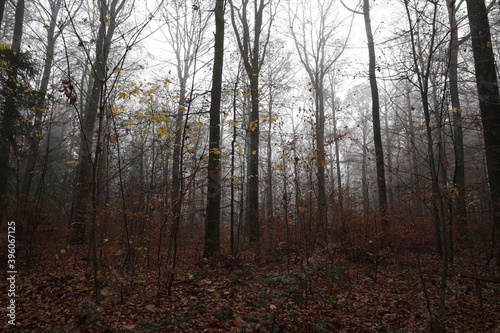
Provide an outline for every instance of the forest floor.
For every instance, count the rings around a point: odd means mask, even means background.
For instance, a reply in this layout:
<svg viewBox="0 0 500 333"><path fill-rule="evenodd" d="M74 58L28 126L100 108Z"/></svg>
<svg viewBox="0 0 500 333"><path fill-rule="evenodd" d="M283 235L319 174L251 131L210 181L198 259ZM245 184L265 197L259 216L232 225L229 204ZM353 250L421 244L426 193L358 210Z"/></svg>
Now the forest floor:
<svg viewBox="0 0 500 333"><path fill-rule="evenodd" d="M18 273L16 283L16 327L7 325L7 313L3 314L0 332L27 332L394 332L430 332L431 322L435 332L500 332L500 297L499 270L481 254L469 252L458 254L450 268L445 312L438 314L441 262L438 256L431 251L416 253L410 250L385 250L375 254L353 249L318 250L306 256L293 249L258 255L243 252L237 259L223 254L209 260L184 260L178 265L170 296L166 290L158 291L158 279L164 289L165 270L159 278L158 267L148 268L145 261L137 262L133 273L124 272L118 261L110 257L102 262L102 269L98 273L102 299L97 303L92 273L92 264L87 260L81 260L88 250L83 248L60 251L55 248L51 255L35 255L36 266ZM5 291L0 297L1 304L8 304ZM51 253L46 248L34 253ZM6 307L2 305L2 312L7 312Z"/></svg>

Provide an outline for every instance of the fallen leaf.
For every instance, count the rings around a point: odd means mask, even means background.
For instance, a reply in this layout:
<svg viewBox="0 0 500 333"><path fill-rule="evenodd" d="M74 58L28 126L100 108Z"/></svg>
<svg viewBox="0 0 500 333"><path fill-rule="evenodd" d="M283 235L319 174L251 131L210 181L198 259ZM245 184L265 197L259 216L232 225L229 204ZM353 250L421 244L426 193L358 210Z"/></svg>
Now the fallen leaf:
<svg viewBox="0 0 500 333"><path fill-rule="evenodd" d="M234 323L237 326L239 326L243 324L244 322L244 320L240 317L239 316L235 318Z"/></svg>
<svg viewBox="0 0 500 333"><path fill-rule="evenodd" d="M134 328L138 325L133 324L129 324L122 327L123 330L129 330L136 329Z"/></svg>

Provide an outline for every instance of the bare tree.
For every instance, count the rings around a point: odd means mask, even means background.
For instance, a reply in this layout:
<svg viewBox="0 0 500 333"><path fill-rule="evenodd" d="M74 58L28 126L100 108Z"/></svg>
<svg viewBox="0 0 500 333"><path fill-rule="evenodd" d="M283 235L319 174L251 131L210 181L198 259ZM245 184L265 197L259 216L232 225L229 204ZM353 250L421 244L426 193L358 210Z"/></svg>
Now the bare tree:
<svg viewBox="0 0 500 333"><path fill-rule="evenodd" d="M369 0L363 0L362 8L362 12L359 12L349 8L349 10L355 13L363 15L368 45L369 61L369 78L372 102L372 112L373 132L375 151L376 168L378 191L378 201L380 213L382 220L382 226L383 230L386 230L388 226L388 221L386 216L387 212L387 193L385 175L384 152L382 142L380 118L380 102L377 82L376 69L377 66L376 61L375 47L374 38L371 25L370 12L370 4Z"/></svg>
<svg viewBox="0 0 500 333"><path fill-rule="evenodd" d="M317 231L321 232L321 236L326 242L328 231L327 213L328 209L326 187L326 179L325 118L325 80L327 75L343 53L352 27L352 21L350 26L348 36L342 38L338 36L340 30L344 25L344 20L336 18L334 2L330 1L316 0L313 7L309 2L300 1L294 12L290 7L289 20L289 26L300 61L307 73L312 86L315 106L315 147L316 151L315 158L317 173L318 191L317 195L318 205L318 218Z"/></svg>
<svg viewBox="0 0 500 333"><path fill-rule="evenodd" d="M459 26L456 18L456 14L460 4L456 6L455 1L448 1L448 10L449 22L451 27L450 41L449 84L450 96L452 107L453 129L453 141L455 157L454 185L456 188L456 211L455 215L458 221L461 235L467 231L465 230L467 215L465 183L465 165L462 120L462 111L459 94L458 69L458 53L460 44L459 35Z"/></svg>
<svg viewBox="0 0 500 333"><path fill-rule="evenodd" d="M60 34L55 33L59 12L61 8L62 0L53 0L49 1L50 10L46 10L49 17L49 24L47 30L47 34L45 54L42 77L38 89L38 95L37 104L35 110L35 116L33 122L33 128L32 135L26 166L22 189L22 194L27 200L29 196L29 192L38 155L37 151L42 137L43 121L46 102L46 97L51 76L54 59L54 53L56 41ZM62 24L59 24L59 27L62 31ZM26 204L29 204L26 199Z"/></svg>
<svg viewBox="0 0 500 333"><path fill-rule="evenodd" d="M412 60L411 62L412 70L416 78L414 84L419 90L422 103L422 107L425 121L427 154L431 178L431 184L432 192L435 202L433 212L435 222L436 238L438 245L438 250L441 255L442 263L439 311L443 312L445 308L449 261L449 255L447 231L447 210L445 206L445 200L440 180L439 170L434 151L435 141L434 141L431 117L431 106L429 101L430 95L430 80L433 68L433 64L441 45L444 41L444 37L439 32L437 19L439 10L437 2L428 2L429 8L416 11L417 18L414 20L412 15L413 9L407 0L405 0L405 6L409 27L409 36L411 40ZM430 30L426 33L420 30L419 19L427 13L430 15ZM421 34L425 35L428 38L424 41Z"/></svg>
<svg viewBox="0 0 500 333"><path fill-rule="evenodd" d="M105 102L105 92L108 72L107 71L112 40L117 26L117 16L123 8L127 1L125 0L101 0L98 2L99 20L99 26L98 33L95 40L95 59L92 66L89 83L89 94L87 98L81 121L81 126L79 150L79 161L76 173L74 193L70 222L74 233L72 238L73 242L80 243L85 240L85 221L87 217L91 194L95 185L92 180L92 169L97 166L97 161L92 160L94 129L99 114L99 121L104 120ZM66 81L68 86L73 84L70 77ZM71 22L74 28L74 21Z"/></svg>
<svg viewBox="0 0 500 333"><path fill-rule="evenodd" d="M259 160L260 122L260 92L259 88L260 72L266 57L267 47L269 42L270 32L274 17L276 13L272 8L273 0L257 0L253 1L249 8L249 0L242 0L237 2L234 0L229 0L231 11L231 21L235 33L238 46L250 84L251 106L252 107L248 126L249 132L249 148L247 163L246 213L245 214L245 232L249 237L250 243L255 243L260 239L259 204ZM264 21L266 8L269 10L267 22ZM267 24L267 33L263 36L264 30ZM254 16L251 21L250 15Z"/></svg>

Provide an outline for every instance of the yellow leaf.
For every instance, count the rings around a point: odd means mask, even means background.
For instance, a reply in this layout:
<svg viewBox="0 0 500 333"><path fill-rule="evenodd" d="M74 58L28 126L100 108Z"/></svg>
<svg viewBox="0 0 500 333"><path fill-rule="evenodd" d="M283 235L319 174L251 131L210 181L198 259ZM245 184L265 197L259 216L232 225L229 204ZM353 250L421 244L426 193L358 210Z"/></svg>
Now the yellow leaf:
<svg viewBox="0 0 500 333"><path fill-rule="evenodd" d="M130 330L135 329L137 325L133 324L129 324L124 326L121 328L124 330Z"/></svg>
<svg viewBox="0 0 500 333"><path fill-rule="evenodd" d="M276 170L281 171L283 169L283 165L282 164L278 164L275 168Z"/></svg>
<svg viewBox="0 0 500 333"><path fill-rule="evenodd" d="M146 306L146 309L151 312L156 312L156 308L154 304L150 304Z"/></svg>
<svg viewBox="0 0 500 333"><path fill-rule="evenodd" d="M106 17L105 17L101 20L106 23L110 20Z"/></svg>
<svg viewBox="0 0 500 333"><path fill-rule="evenodd" d="M256 155L257 154L257 150L253 150L255 151L252 151L252 155Z"/></svg>
<svg viewBox="0 0 500 333"><path fill-rule="evenodd" d="M49 25L44 25L43 28L45 29L49 29Z"/></svg>
<svg viewBox="0 0 500 333"><path fill-rule="evenodd" d="M277 308L277 306L273 304L271 304L270 307L271 310L276 310Z"/></svg>
<svg viewBox="0 0 500 333"><path fill-rule="evenodd" d="M122 68L116 68L112 71L115 72L120 72L124 69Z"/></svg>
<svg viewBox="0 0 500 333"><path fill-rule="evenodd" d="M113 115L117 113L118 113L118 109L115 107L111 107L110 110L111 114L113 114Z"/></svg>
<svg viewBox="0 0 500 333"><path fill-rule="evenodd" d="M100 270L98 270L96 276L97 280L100 280L103 276L102 271Z"/></svg>
<svg viewBox="0 0 500 333"><path fill-rule="evenodd" d="M157 132L160 136L164 137L168 136L168 132L166 128L164 127L159 127Z"/></svg>

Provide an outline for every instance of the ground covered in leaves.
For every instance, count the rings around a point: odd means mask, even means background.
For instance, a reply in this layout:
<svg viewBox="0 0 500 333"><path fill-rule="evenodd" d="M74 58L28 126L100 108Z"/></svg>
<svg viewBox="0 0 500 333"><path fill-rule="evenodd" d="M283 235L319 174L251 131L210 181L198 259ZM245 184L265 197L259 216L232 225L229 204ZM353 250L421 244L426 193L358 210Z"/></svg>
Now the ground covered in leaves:
<svg viewBox="0 0 500 333"><path fill-rule="evenodd" d="M221 255L209 260L184 260L178 265L170 296L163 287L165 277L158 274L158 267L147 267L146 262L140 262L131 273L118 266L119 261L103 260L103 268L98 272L102 298L97 302L90 262L82 259L86 250L82 248L62 251L50 258L37 258L38 265L18 274L16 303L17 307L16 327L3 326L2 331L35 332L394 332L430 332L431 323L435 332L500 332L500 295L499 272L492 262L464 253L457 255L451 268L447 291L445 313L439 313L440 260L437 254L387 249L375 254L347 248L314 251L307 256L295 249L283 249L258 255L250 252L237 256ZM2 293L2 304L6 304L6 294ZM6 313L1 325L6 324Z"/></svg>

